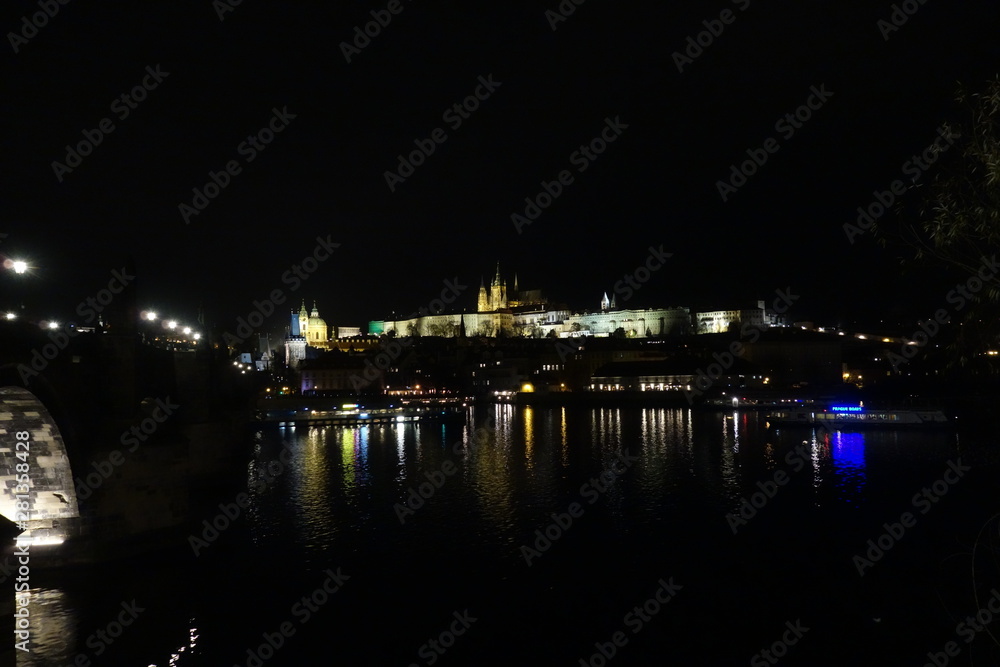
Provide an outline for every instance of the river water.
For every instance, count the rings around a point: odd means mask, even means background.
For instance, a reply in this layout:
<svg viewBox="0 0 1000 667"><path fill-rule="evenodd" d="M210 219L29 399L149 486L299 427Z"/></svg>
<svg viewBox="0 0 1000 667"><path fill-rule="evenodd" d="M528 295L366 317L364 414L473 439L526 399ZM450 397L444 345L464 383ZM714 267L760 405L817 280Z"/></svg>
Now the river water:
<svg viewBox="0 0 1000 667"><path fill-rule="evenodd" d="M243 666L268 665L771 665L924 665L935 652L952 664L1000 664L1000 625L958 626L962 619L984 607L994 586L1000 587L996 443L986 427L964 432L879 431L826 433L801 427L768 431L763 414L707 412L676 408L539 408L492 405L474 408L467 423L281 429L256 434L246 448L245 475L249 501L233 521L219 517L218 502L233 503L236 492L224 491L203 518L223 528L213 540L195 520L191 528L205 540L172 552L90 568L32 575L33 650L19 665Z"/></svg>

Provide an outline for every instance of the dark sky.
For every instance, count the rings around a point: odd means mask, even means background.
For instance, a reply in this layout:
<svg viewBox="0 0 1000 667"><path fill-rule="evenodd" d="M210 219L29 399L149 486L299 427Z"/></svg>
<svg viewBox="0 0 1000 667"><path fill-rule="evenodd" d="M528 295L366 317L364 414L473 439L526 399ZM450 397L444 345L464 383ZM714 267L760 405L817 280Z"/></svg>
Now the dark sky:
<svg viewBox="0 0 1000 667"><path fill-rule="evenodd" d="M526 287L537 287L577 308L596 307L600 295L645 260L650 245L674 254L626 304L640 307L685 305L695 309L735 308L789 285L801 296L795 312L832 324L907 312L924 317L941 305L950 278L938 270L900 278L895 254L878 248L869 234L851 246L841 226L898 177L907 158L932 142L942 121L963 117L953 98L959 81L977 85L1000 72L997 2L926 3L885 41L876 23L892 14L891 3L812 1L639 3L588 0L553 31L545 14L558 2L409 3L348 64L340 45L387 3L273 3L245 0L221 19L211 2L89 3L71 0L15 53L8 34L1 48L3 131L0 253L30 257L34 275L4 283L66 320L78 302L98 291L127 256L135 260L142 303L182 319L193 319L199 302L224 326L277 288L296 301L317 299L328 323L367 327L367 320L427 305L453 276L469 286L460 304L473 309L480 275L492 276L497 260ZM519 235L509 217L566 168L575 178L548 209ZM781 148L724 203L715 184L771 136ZM383 173L439 127L448 137L415 173L390 191ZM329 236L342 246L294 294L281 275L315 248L317 235ZM186 223L177 209L232 159L243 168L205 209ZM680 74L671 56L727 8L736 19ZM51 165L107 117L116 128L59 183ZM582 174L569 156L599 134L609 116L629 126ZM237 147L285 107L297 117L250 163ZM807 101L813 85L834 93L790 139L776 131L775 122ZM455 130L441 116L489 75L501 85ZM111 104L157 66L169 75L123 120ZM21 32L22 17L39 11L37 3L8 2L0 14L2 30Z"/></svg>

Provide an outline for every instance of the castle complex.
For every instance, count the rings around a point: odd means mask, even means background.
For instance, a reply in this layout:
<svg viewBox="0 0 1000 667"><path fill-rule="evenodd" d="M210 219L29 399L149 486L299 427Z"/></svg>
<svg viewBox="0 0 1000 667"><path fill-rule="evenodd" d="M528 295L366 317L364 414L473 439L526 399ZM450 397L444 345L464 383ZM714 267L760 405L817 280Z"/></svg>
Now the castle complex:
<svg viewBox="0 0 1000 667"><path fill-rule="evenodd" d="M374 321L369 324L369 333L377 335L394 331L399 335L457 336L463 334L471 336L526 336L531 337L585 335L609 336L621 328L627 338L691 333L691 319L689 310L685 308L619 310L606 293L600 303L600 311L591 313L572 313L568 308L550 303L539 290L520 290L516 275L510 292L498 266L496 274L489 287L481 283L477 303L477 312L427 315L394 321Z"/></svg>
<svg viewBox="0 0 1000 667"><path fill-rule="evenodd" d="M619 335L629 338L655 337L726 331L735 322L765 327L781 325L780 319L759 301L757 309L750 309L696 313L694 319L688 307L641 309L618 308L615 297L604 293L597 310L575 313L564 306L548 302L540 290L520 290L516 274L509 290L498 265L495 276L488 286L481 280L475 312L424 314L404 319L370 321L367 334L373 337L389 334L400 336L438 336L447 337L474 336L547 337L606 336ZM337 327L335 331L320 317L315 302L311 313L307 313L304 300L298 313L292 313L285 344L286 362L295 369L306 356L306 347L324 350L363 346L359 328Z"/></svg>

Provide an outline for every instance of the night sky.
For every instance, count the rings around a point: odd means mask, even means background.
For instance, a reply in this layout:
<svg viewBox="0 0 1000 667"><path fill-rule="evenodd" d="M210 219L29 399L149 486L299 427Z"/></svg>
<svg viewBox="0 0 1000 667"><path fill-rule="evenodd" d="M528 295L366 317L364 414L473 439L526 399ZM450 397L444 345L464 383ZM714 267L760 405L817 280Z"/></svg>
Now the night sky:
<svg viewBox="0 0 1000 667"><path fill-rule="evenodd" d="M40 11L34 2L8 2L0 12L3 134L0 253L30 258L32 276L4 276L4 294L15 290L51 317L71 320L76 303L97 292L129 257L135 262L140 306L192 321L200 304L223 329L276 288L296 302L316 300L328 324L367 327L368 320L409 313L438 296L447 278L469 285L458 305L473 310L480 276L491 277L497 261L526 288L537 288L577 309L592 308L659 245L674 256L624 305L740 308L789 285L800 297L795 314L825 324L929 316L959 277L935 269L902 276L896 252L880 249L870 233L850 244L841 226L902 174L902 164L933 142L944 120L966 120L954 99L959 81L977 87L1000 71L997 2L927 2L885 39L877 23L893 14L889 2L719 0L694 3L630 3L588 0L552 29L546 10L557 11L558 2L433 3L401 1L400 12L347 63L342 47L388 3L270 3L248 0L218 16L223 2L91 3L72 0L14 52L9 33L23 31L22 17ZM724 203L715 184L773 136L781 147ZM391 191L383 174L439 127L447 137L415 172ZM510 218L564 169L574 176L558 198L519 234ZM313 251L318 234L342 245L296 291L281 276ZM179 208L233 159L241 169L203 211L185 221ZM80 165L57 176L52 165L108 117L115 127ZM721 35L679 73L674 56L725 9L733 12ZM599 135L609 117L628 126L582 173L571 154ZM775 122L807 101L813 86L833 93L790 138L776 129ZM295 116L251 162L242 142L268 124L276 107ZM480 77L500 83L458 127L442 115L477 89ZM121 98L157 67L167 74L125 118Z"/></svg>

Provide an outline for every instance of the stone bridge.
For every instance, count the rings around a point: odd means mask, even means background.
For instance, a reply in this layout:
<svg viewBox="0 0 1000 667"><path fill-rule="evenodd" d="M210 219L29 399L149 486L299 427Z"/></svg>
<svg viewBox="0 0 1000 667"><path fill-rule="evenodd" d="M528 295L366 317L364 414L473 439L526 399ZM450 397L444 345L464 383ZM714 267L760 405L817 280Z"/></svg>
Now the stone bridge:
<svg viewBox="0 0 1000 667"><path fill-rule="evenodd" d="M128 540L148 528L155 530L185 523L188 488L193 477L211 471L206 462L219 452L207 451L232 435L243 396L230 370L225 348L215 349L204 340L197 350L170 350L143 343L134 329L127 333L45 331L29 323L0 321L0 514L13 521L26 520L21 538L52 552L62 542L91 546L98 541ZM75 558L59 557L57 561L81 560L79 547ZM25 489L25 472L31 482Z"/></svg>

